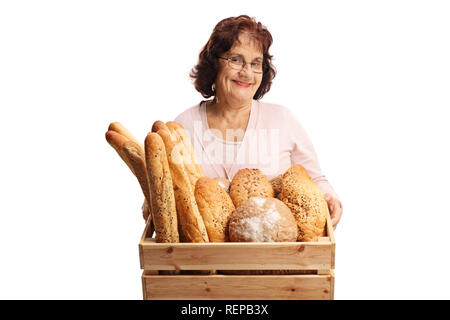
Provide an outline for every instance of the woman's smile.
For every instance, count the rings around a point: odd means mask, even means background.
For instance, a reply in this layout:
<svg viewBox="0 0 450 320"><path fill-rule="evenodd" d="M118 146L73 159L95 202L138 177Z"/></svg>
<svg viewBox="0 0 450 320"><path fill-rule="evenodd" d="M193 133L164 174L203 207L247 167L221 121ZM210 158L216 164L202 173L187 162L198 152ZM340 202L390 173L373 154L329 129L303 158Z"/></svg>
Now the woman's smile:
<svg viewBox="0 0 450 320"><path fill-rule="evenodd" d="M235 84L241 87L245 87L246 88L250 87L250 83L236 80L232 80Z"/></svg>

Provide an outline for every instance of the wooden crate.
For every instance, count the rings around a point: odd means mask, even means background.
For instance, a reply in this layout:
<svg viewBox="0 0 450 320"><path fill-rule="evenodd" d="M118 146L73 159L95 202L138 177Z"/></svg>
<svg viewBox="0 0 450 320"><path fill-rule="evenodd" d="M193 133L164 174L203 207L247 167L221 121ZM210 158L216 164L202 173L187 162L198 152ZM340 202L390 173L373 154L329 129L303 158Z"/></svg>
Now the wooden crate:
<svg viewBox="0 0 450 320"><path fill-rule="evenodd" d="M334 289L335 241L329 215L326 228L327 234L316 242L251 243L157 243L152 236L154 232L152 222L148 222L139 244L140 264L143 271L142 277L143 295L144 299L152 300L173 299L209 299L234 300L243 299L247 300L294 299L334 299ZM165 270L301 270L302 274L264 275L228 275L223 274L201 275L196 274L188 275L164 275L159 272Z"/></svg>

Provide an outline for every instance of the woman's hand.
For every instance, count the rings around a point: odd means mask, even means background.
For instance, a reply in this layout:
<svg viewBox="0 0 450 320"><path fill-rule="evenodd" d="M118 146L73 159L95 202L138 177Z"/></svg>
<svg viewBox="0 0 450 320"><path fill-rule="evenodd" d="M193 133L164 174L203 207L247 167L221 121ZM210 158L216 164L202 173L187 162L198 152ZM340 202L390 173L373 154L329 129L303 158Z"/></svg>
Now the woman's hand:
<svg viewBox="0 0 450 320"><path fill-rule="evenodd" d="M342 203L337 199L332 196L328 193L324 193L324 199L326 200L330 214L333 230L335 230L337 225L339 222L341 218L343 210L342 207Z"/></svg>

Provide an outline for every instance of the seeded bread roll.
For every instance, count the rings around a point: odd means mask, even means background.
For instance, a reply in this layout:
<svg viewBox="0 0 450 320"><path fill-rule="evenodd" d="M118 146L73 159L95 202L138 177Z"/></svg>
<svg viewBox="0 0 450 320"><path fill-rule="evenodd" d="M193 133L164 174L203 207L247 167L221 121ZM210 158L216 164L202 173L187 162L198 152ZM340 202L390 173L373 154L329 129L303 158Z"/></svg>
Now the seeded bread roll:
<svg viewBox="0 0 450 320"><path fill-rule="evenodd" d="M169 130L160 129L157 133L161 136L165 146L168 161L172 179L176 205L179 228L180 240L182 242L208 242L209 240L207 232L202 218L199 211L191 184L183 162L183 158L177 145L176 141L173 141Z"/></svg>
<svg viewBox="0 0 450 320"><path fill-rule="evenodd" d="M196 183L199 178L203 176L203 172L201 167L196 158L194 149L188 136L183 126L175 121L170 121L165 124L169 129L173 137L176 138L177 143L179 144L181 153L182 153L184 165L193 189L194 191Z"/></svg>
<svg viewBox="0 0 450 320"><path fill-rule="evenodd" d="M252 197L274 197L274 193L273 188L271 184L268 180L266 175L262 174L259 169L251 169L247 168L239 170L233 178L230 185L230 196L236 208L238 208L242 202Z"/></svg>
<svg viewBox="0 0 450 320"><path fill-rule="evenodd" d="M152 216L155 228L156 236L156 242L165 243L172 243L179 242L179 238L177 218L176 206L171 175L168 162L164 143L161 137L156 133L148 133L145 142L145 157L147 170L147 174L150 188L151 208Z"/></svg>
<svg viewBox="0 0 450 320"><path fill-rule="evenodd" d="M297 223L299 233L296 241L317 241L317 238L325 234L325 230L326 220L328 212L328 208L322 192L310 177L304 167L298 164L294 165L283 174L282 183L282 201L287 205L294 215Z"/></svg>
<svg viewBox="0 0 450 320"><path fill-rule="evenodd" d="M281 201L275 198L251 197L242 203L232 214L229 220L229 237L231 242L295 242L298 235L297 225L292 213L286 205Z"/></svg>
<svg viewBox="0 0 450 320"><path fill-rule="evenodd" d="M195 198L201 215L205 224L210 242L224 242L228 241L228 221L231 214L235 209L233 202L226 191L220 186L216 180L208 177L202 177L197 180L195 191Z"/></svg>

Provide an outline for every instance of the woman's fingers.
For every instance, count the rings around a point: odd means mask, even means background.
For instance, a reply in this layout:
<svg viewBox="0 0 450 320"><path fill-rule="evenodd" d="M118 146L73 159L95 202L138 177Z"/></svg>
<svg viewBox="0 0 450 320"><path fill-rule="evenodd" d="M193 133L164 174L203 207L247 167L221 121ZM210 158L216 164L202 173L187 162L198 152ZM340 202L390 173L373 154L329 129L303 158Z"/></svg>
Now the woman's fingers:
<svg viewBox="0 0 450 320"><path fill-rule="evenodd" d="M336 199L335 202L335 207L333 217L331 220L332 220L333 229L336 229L336 227L340 220L342 216L342 207L340 201Z"/></svg>
<svg viewBox="0 0 450 320"><path fill-rule="evenodd" d="M334 231L340 219L342 215L342 207L340 201L331 196L330 194L326 193L325 195L324 193L324 198L327 202L330 214L331 220L331 221Z"/></svg>

